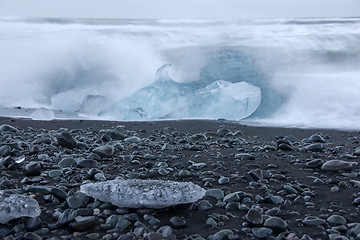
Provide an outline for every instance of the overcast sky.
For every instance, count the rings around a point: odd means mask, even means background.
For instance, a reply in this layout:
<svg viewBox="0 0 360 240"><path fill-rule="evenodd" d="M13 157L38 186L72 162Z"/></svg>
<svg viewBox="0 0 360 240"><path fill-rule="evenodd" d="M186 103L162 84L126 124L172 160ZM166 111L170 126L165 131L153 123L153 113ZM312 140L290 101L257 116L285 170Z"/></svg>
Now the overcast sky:
<svg viewBox="0 0 360 240"><path fill-rule="evenodd" d="M9 16L34 17L72 17L85 18L89 17L96 18L273 18L296 17L339 17L360 16L360 0L0 0L0 17Z"/></svg>

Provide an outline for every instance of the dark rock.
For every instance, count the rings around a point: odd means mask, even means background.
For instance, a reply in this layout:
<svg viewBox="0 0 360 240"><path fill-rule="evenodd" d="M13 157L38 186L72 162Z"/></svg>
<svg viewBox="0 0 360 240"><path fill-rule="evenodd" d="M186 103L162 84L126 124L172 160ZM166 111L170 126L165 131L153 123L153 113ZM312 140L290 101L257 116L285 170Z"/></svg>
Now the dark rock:
<svg viewBox="0 0 360 240"><path fill-rule="evenodd" d="M209 196L213 197L218 200L223 200L224 196L224 192L222 190L214 188L215 189L209 189L205 192L205 196Z"/></svg>
<svg viewBox="0 0 360 240"><path fill-rule="evenodd" d="M77 215L78 214L76 210L70 209L66 209L59 217L57 221L55 226L58 227L66 223L68 223L74 220Z"/></svg>
<svg viewBox="0 0 360 240"><path fill-rule="evenodd" d="M76 162L77 166L84 168L97 168L98 166L98 162L95 160L87 159L83 159Z"/></svg>
<svg viewBox="0 0 360 240"><path fill-rule="evenodd" d="M25 234L23 239L26 240L42 240L43 238L37 234L32 232L29 232Z"/></svg>
<svg viewBox="0 0 360 240"><path fill-rule="evenodd" d="M306 147L306 150L312 152L323 152L324 148L324 146L320 143L313 143L315 144L311 144Z"/></svg>
<svg viewBox="0 0 360 240"><path fill-rule="evenodd" d="M7 145L4 145L0 147L0 155L1 157L5 157L9 155L10 155L11 151L11 147Z"/></svg>
<svg viewBox="0 0 360 240"><path fill-rule="evenodd" d="M250 209L245 217L245 220L251 224L251 225L256 226L261 226L263 222L263 217L261 212L255 209Z"/></svg>
<svg viewBox="0 0 360 240"><path fill-rule="evenodd" d="M94 149L93 152L101 157L105 158L109 158L113 156L114 152L114 148L113 147L108 145L103 145L105 146L101 146Z"/></svg>
<svg viewBox="0 0 360 240"><path fill-rule="evenodd" d="M94 216L79 216L75 217L75 222L71 223L70 226L74 229L78 231L85 231L91 228L97 221L96 217Z"/></svg>
<svg viewBox="0 0 360 240"><path fill-rule="evenodd" d="M76 142L74 138L68 133L66 132L62 132L64 133L61 133L57 140L60 146L65 147L71 149L76 148Z"/></svg>
<svg viewBox="0 0 360 240"><path fill-rule="evenodd" d="M104 130L100 130L100 131L101 134L105 134L111 137L112 140L124 140L126 137L126 135L125 135L120 132L116 130L110 129L102 129Z"/></svg>
<svg viewBox="0 0 360 240"><path fill-rule="evenodd" d="M345 218L341 216L337 215L334 215L330 216L328 219L327 217L327 221L329 224L336 225L346 225L347 222Z"/></svg>
<svg viewBox="0 0 360 240"><path fill-rule="evenodd" d="M263 226L268 228L272 229L274 233L280 233L286 231L287 227L287 224L281 218L277 217L271 217L267 219L266 220Z"/></svg>
<svg viewBox="0 0 360 240"><path fill-rule="evenodd" d="M129 233L128 233L124 235L122 235L116 240L136 240L137 238L133 235Z"/></svg>
<svg viewBox="0 0 360 240"><path fill-rule="evenodd" d="M41 174L42 167L41 166L39 162L31 161L33 162L28 163L25 167L25 169L26 175L31 176L36 176Z"/></svg>
<svg viewBox="0 0 360 240"><path fill-rule="evenodd" d="M17 128L7 124L2 124L0 127L0 132L17 132L18 130Z"/></svg>
<svg viewBox="0 0 360 240"><path fill-rule="evenodd" d="M209 201L205 200L201 200L198 204L197 207L199 211L204 211L209 210L213 208L213 206Z"/></svg>
<svg viewBox="0 0 360 240"><path fill-rule="evenodd" d="M313 226L324 225L326 224L325 220L319 218L315 216L309 216L307 217L302 221L304 225L309 226Z"/></svg>
<svg viewBox="0 0 360 240"><path fill-rule="evenodd" d="M317 168L321 166L324 162L324 160L320 159L316 159L312 160L306 163L306 167L311 168Z"/></svg>
<svg viewBox="0 0 360 240"><path fill-rule="evenodd" d="M285 143L282 143L278 145L278 149L280 150L287 151L295 151L295 150L292 146Z"/></svg>
<svg viewBox="0 0 360 240"><path fill-rule="evenodd" d="M273 232L273 230L269 228L252 228L252 233L253 233L255 237L260 238L265 238L272 234Z"/></svg>
<svg viewBox="0 0 360 240"><path fill-rule="evenodd" d="M238 153L240 154L236 154L234 158L236 159L245 160L255 160L255 156L251 154L245 153Z"/></svg>
<svg viewBox="0 0 360 240"><path fill-rule="evenodd" d="M29 231L34 231L41 228L42 227L42 223L40 218L38 217L30 217L32 218L28 218L25 224L25 228Z"/></svg>
<svg viewBox="0 0 360 240"><path fill-rule="evenodd" d="M331 160L326 162L322 165L321 170L326 171L336 171L345 170L349 170L353 169L353 165L349 162L341 160Z"/></svg>
<svg viewBox="0 0 360 240"><path fill-rule="evenodd" d="M62 190L58 188L52 188L50 191L50 193L54 195L57 199L58 198L60 202L65 201L67 197L67 194Z"/></svg>
<svg viewBox="0 0 360 240"><path fill-rule="evenodd" d="M75 209L76 209L80 208L83 204L83 203L82 199L80 199L76 196L74 195L69 197L68 196L67 200L66 200L70 208Z"/></svg>
<svg viewBox="0 0 360 240"><path fill-rule="evenodd" d="M310 138L309 136L309 141L319 143L323 143L325 142L324 138L317 134L312 135Z"/></svg>
<svg viewBox="0 0 360 240"><path fill-rule="evenodd" d="M58 164L61 168L62 167L72 166L76 165L76 160L72 157L65 157L65 158L61 160Z"/></svg>
<svg viewBox="0 0 360 240"><path fill-rule="evenodd" d="M187 222L183 219L177 216L175 216L171 218L170 221L170 225L175 228L182 229L180 228L185 228L187 226Z"/></svg>

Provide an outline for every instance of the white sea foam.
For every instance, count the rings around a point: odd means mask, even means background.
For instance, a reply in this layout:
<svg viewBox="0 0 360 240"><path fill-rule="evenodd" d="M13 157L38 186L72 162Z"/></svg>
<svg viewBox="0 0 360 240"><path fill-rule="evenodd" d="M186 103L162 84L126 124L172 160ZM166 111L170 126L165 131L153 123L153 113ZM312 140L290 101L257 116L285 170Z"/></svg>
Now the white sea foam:
<svg viewBox="0 0 360 240"><path fill-rule="evenodd" d="M255 119L262 124L288 126L344 128L359 129L360 103L357 99L360 91L360 18L338 18L332 19L226 20L116 20L15 19L0 19L0 101L1 107L8 108L18 106L29 108L45 107L56 110L65 110L80 113L85 100L92 96L104 97L104 108L132 94L137 90L152 83L157 69L164 64L169 63L173 65L172 78L179 82L191 82L197 80L201 69L212 55L220 50L229 49L242 51L252 59L257 69L282 98L284 102L271 118ZM87 108L86 114L92 114Z"/></svg>

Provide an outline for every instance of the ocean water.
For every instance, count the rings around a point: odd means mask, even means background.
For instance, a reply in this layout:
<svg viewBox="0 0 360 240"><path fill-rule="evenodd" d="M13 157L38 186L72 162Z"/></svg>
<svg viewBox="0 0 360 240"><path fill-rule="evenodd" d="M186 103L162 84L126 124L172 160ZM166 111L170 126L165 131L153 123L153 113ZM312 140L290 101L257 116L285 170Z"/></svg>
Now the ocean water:
<svg viewBox="0 0 360 240"><path fill-rule="evenodd" d="M255 116L242 120L246 123L271 126L352 129L360 129L360 18L312 19L265 19L243 20L146 20L70 19L18 18L2 18L0 24L0 115L29 116L34 109L43 107L54 110L57 116L68 118L111 119L122 120L120 116L104 116L97 114L110 108L123 99L132 96L136 91L153 83L158 69L165 64L172 64L171 79L180 83L189 83L198 81L201 70L213 56L222 51L236 51L246 54L260 75L281 98L281 104L269 114L261 117ZM91 100L85 111L81 110L84 103Z"/></svg>

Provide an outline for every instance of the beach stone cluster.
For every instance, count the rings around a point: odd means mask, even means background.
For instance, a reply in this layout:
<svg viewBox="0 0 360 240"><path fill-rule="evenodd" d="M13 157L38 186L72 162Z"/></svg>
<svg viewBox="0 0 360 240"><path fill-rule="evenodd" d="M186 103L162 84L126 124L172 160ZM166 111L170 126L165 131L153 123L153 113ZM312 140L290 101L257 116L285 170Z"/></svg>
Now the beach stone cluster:
<svg viewBox="0 0 360 240"><path fill-rule="evenodd" d="M117 240L144 239L148 240L167 239L208 240L265 239L303 240L312 239L360 239L360 172L358 164L360 155L360 133L326 130L288 129L252 127L224 121L203 121L111 122L63 121L37 122L26 120L11 120L3 118L0 125L0 191L3 198L11 196L10 204L0 203L0 239L49 239L53 240L72 239L94 239ZM29 211L24 201L31 202L33 211ZM14 208L17 213L12 217L5 217ZM130 184L135 184L136 189L130 188Z"/></svg>

